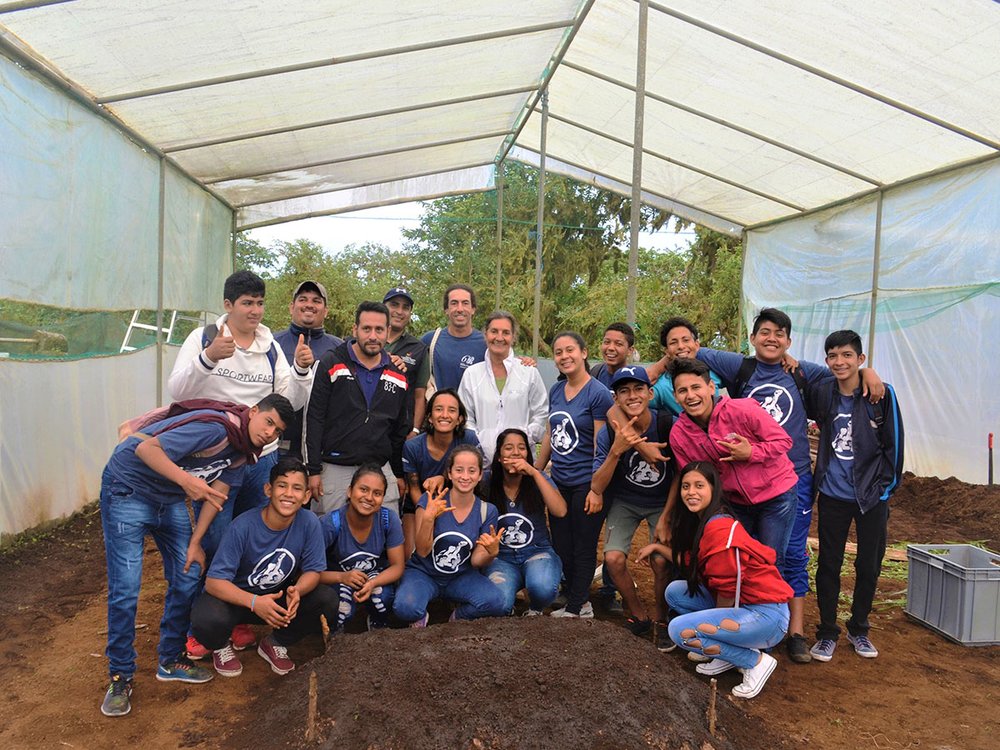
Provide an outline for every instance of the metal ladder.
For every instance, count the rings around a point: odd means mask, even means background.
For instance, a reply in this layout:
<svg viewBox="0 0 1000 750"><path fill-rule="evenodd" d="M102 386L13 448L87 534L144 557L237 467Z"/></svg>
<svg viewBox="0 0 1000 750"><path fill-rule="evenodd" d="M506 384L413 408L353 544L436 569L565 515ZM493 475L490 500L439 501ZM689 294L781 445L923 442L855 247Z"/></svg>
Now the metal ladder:
<svg viewBox="0 0 1000 750"><path fill-rule="evenodd" d="M198 317L187 316L176 310L171 313L168 326L159 329L155 323L151 324L139 322L142 310L136 309L133 313L120 349L120 353L135 351L138 348L130 344L132 334L136 330L149 331L155 333L160 332L164 334L164 343L171 343L171 339L177 321L184 320L200 324L204 324L206 316Z"/></svg>

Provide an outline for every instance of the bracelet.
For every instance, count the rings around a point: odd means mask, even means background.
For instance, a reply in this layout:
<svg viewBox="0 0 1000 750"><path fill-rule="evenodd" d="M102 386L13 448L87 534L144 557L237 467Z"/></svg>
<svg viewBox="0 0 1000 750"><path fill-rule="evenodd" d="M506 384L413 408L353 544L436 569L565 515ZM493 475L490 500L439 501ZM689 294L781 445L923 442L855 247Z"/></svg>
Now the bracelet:
<svg viewBox="0 0 1000 750"><path fill-rule="evenodd" d="M257 595L253 595L251 602L250 609L251 612L253 612L256 599L258 598Z"/></svg>

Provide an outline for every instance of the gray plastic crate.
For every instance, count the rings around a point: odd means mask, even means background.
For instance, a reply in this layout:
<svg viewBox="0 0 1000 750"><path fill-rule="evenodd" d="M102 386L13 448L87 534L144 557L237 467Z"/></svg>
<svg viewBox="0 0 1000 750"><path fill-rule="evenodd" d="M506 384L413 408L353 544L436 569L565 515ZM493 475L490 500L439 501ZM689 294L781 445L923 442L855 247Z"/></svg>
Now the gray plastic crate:
<svg viewBox="0 0 1000 750"><path fill-rule="evenodd" d="M905 613L950 639L967 646L983 646L1000 644L1000 555L971 545L960 544L956 545L908 545L908 592Z"/></svg>

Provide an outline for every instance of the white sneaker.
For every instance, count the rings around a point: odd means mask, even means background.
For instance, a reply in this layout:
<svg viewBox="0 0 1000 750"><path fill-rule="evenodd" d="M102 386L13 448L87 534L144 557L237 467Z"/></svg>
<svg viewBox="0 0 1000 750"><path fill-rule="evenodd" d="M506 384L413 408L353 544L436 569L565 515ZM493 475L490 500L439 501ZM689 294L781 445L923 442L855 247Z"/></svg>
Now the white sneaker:
<svg viewBox="0 0 1000 750"><path fill-rule="evenodd" d="M557 609L553 611L549 614L550 617L559 618L567 618L578 619L580 615L566 611L568 610L564 606L563 608Z"/></svg>
<svg viewBox="0 0 1000 750"><path fill-rule="evenodd" d="M532 617L544 615L543 611L529 608L529 609L525 610L522 616L525 617Z"/></svg>
<svg viewBox="0 0 1000 750"><path fill-rule="evenodd" d="M714 658L707 662L699 663L696 667L696 672L703 675L712 676L721 674L735 668L735 664L716 658Z"/></svg>
<svg viewBox="0 0 1000 750"><path fill-rule="evenodd" d="M703 664L712 661L712 658L703 654L692 651L688 651L687 656L688 660L698 664Z"/></svg>
<svg viewBox="0 0 1000 750"><path fill-rule="evenodd" d="M743 682L733 688L731 692L735 697L749 699L759 694L776 667L778 662L767 653L761 652L761 658L757 665L749 669L741 669L743 676Z"/></svg>
<svg viewBox="0 0 1000 750"><path fill-rule="evenodd" d="M579 614L570 612L565 607L555 610L549 614L551 617L580 619L594 619L594 612L592 604L588 601L583 604L580 610Z"/></svg>

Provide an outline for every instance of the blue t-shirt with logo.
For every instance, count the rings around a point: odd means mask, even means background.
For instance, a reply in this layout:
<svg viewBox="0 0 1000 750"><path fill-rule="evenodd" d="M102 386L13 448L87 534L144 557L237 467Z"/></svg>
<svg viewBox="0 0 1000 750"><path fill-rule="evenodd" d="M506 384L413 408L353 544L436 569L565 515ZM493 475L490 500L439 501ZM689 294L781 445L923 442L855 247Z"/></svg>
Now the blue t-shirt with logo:
<svg viewBox="0 0 1000 750"><path fill-rule="evenodd" d="M343 571L362 570L370 579L388 567L387 549L402 545L404 541L400 518L397 513L381 508L373 517L372 527L366 539L362 542L355 538L348 525L347 516L347 505L323 516L320 520L326 551L327 569Z"/></svg>
<svg viewBox="0 0 1000 750"><path fill-rule="evenodd" d="M604 492L606 502L619 501L642 507L662 507L666 504L667 495L673 476L673 462L657 462L653 465L648 464L635 449L631 448L621 456L616 465L614 473ZM596 451L593 464L593 472L597 471L607 459L613 440L610 431L606 425L598 434ZM657 411L651 410L651 422L643 434L649 442L667 442L669 438L669 428L666 435L660 435L657 429ZM669 449L664 449L664 455L671 456ZM672 425L672 418L668 424Z"/></svg>
<svg viewBox="0 0 1000 750"><path fill-rule="evenodd" d="M504 508L499 512L498 527L503 530L498 557L510 562L519 563L531 555L537 550L551 548L551 544L544 505L534 512L530 512L524 509L521 503L504 498L503 502ZM489 487L491 472L487 469L479 486L484 489ZM544 480L554 487L554 482L543 473ZM530 477L522 477L522 483L536 481Z"/></svg>
<svg viewBox="0 0 1000 750"><path fill-rule="evenodd" d="M432 371L437 389L450 388L457 390L465 370L470 366L485 360L486 344L484 334L475 328L467 337L457 338L453 336L443 327L434 348ZM425 333L421 340L430 349L435 331Z"/></svg>
<svg viewBox="0 0 1000 750"><path fill-rule="evenodd" d="M558 485L567 487L578 486L589 482L593 472L594 444L594 420L606 421L608 411L613 403L608 388L592 377L571 400L567 401L565 394L566 382L561 380L551 387L549 395L550 410L548 419L550 430L552 477Z"/></svg>
<svg viewBox="0 0 1000 750"><path fill-rule="evenodd" d="M477 541L481 534L489 533L491 526L495 529L498 524L498 512L494 506L476 497L469 513L462 522L458 522L453 511L444 513L435 519L431 552L427 557L414 553L406 565L422 571L439 582L445 582L455 576L472 569L471 557ZM418 507L426 509L429 497L424 493L418 501ZM450 505L450 491L444 497L446 503Z"/></svg>
<svg viewBox="0 0 1000 750"><path fill-rule="evenodd" d="M755 370L741 393L732 392L744 358L740 354L704 348L699 349L696 356L718 374L732 398L753 398L771 415L793 440L793 445L787 454L800 477L811 473L810 458L805 409L795 378L784 370L781 364L768 364L758 360ZM830 371L824 366L800 360L799 366L808 385L814 387L832 377Z"/></svg>
<svg viewBox="0 0 1000 750"><path fill-rule="evenodd" d="M169 458L183 470L210 483L220 480L232 488L242 485L245 462L233 468L232 463L243 458L243 454L230 446L211 456L196 455L226 440L227 434L225 427L219 423L194 421L172 429L167 429L170 425L201 413L218 414L209 410L185 413L150 425L143 430L143 434L156 436L161 447ZM135 454L135 449L143 440L134 436L126 439L115 448L107 467L114 477L134 490L137 497L167 504L185 501L185 494L179 485L169 480L151 468Z"/></svg>
<svg viewBox="0 0 1000 750"><path fill-rule="evenodd" d="M444 475L448 457L456 446L462 444L469 444L480 448L479 439L473 430L466 429L461 439L457 440L453 437L451 444L440 461L432 457L427 447L428 434L423 433L404 443L403 450L403 469L406 474L417 473L420 486L429 477Z"/></svg>
<svg viewBox="0 0 1000 750"><path fill-rule="evenodd" d="M311 511L299 509L288 528L276 532L265 524L260 509L237 516L226 530L207 573L207 577L229 581L245 591L258 595L278 592L293 584L303 572L322 572L326 570L325 546L319 520Z"/></svg>
<svg viewBox="0 0 1000 750"><path fill-rule="evenodd" d="M832 432L831 457L819 491L823 494L836 499L853 503L857 501L853 477L853 438L852 415L854 396L839 394L837 414L832 424Z"/></svg>

